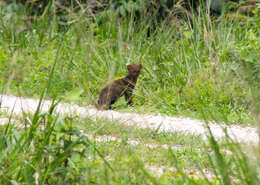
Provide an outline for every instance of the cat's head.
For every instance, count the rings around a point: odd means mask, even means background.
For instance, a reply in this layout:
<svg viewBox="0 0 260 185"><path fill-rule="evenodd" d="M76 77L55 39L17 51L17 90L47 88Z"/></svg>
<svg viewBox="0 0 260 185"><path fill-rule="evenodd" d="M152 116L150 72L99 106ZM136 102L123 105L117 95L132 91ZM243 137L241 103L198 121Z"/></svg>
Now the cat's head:
<svg viewBox="0 0 260 185"><path fill-rule="evenodd" d="M129 75L134 76L138 76L140 73L141 67L142 69L142 64L129 64L128 66L127 64L128 73Z"/></svg>

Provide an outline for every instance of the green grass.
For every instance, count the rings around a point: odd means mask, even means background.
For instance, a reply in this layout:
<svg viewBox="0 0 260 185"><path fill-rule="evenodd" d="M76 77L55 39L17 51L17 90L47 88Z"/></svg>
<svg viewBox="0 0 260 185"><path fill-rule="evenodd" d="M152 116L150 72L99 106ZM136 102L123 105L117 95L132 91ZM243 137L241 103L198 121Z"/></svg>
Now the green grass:
<svg viewBox="0 0 260 185"><path fill-rule="evenodd" d="M0 137L1 159L0 180L1 184L22 183L32 184L37 182L41 184L51 183L62 184L66 183L79 184L104 183L106 181L110 183L143 184L180 184L185 183L204 184L208 181L199 170L206 169L213 175L209 180L221 185L222 173L219 161L221 159L220 163L229 166L226 172L231 181L239 179L242 182L251 178L256 178L255 183L259 180L254 176L258 173L251 173L248 168L254 171L257 166L256 159L250 159L251 156L255 154L251 146L244 147L231 142L228 140L224 143L215 142L213 137L210 137L212 142L206 143L198 137L185 135L178 133L160 133L147 129L141 129L130 126L123 126L116 122L110 122L106 120L100 120L94 121L89 118L70 117L63 115L53 115L52 108L46 113L42 113L36 112L32 115L14 116L15 124L11 122L0 127L1 139ZM115 136L122 141L100 141L86 137L83 133L86 133L97 137L102 136ZM162 144L183 146L182 148L174 149L166 149L160 146ZM159 168L166 168L160 176L149 167ZM140 143L134 146L126 141L135 140ZM146 144L157 144L158 147L151 148ZM231 155L225 152L224 150L229 150ZM2 117L6 117L6 113L2 113ZM194 179L190 174L196 174ZM254 150L257 151L258 147L254 146ZM241 151L248 151L246 155ZM245 177L240 176L244 173ZM251 168L251 164L255 164Z"/></svg>
<svg viewBox="0 0 260 185"><path fill-rule="evenodd" d="M114 110L143 113L161 113L169 115L182 115L221 122L259 126L259 91L259 65L260 51L259 28L260 22L258 8L253 17L233 20L224 15L216 23L204 12L194 18L193 28L183 19L169 17L161 24L156 25L153 33L147 38L148 20L140 20L140 24L134 25L134 17L119 17L115 12L108 10L95 14L95 18L86 16L80 12L69 11L67 19L69 24L63 27L59 25L59 18L54 5L40 17L34 17L32 21L26 20L25 11L15 3L11 6L0 6L0 81L1 93L13 94L43 99L52 98L75 102L79 104L95 104L99 91L116 76L124 76L126 63L142 63L144 67L135 90L134 107L127 107L122 99L117 103ZM76 118L53 114L55 103L49 111L43 114L38 108L33 115L14 116L25 128L10 123L0 126L0 184L181 184L251 184L260 184L259 171L259 146L246 146L233 142L227 135L225 143L216 141L213 135L209 136L209 142L205 143L198 137L169 133L159 133L146 129L139 129L104 120L94 121L88 118ZM109 135L120 137L122 141L99 142L88 139L80 130L95 136ZM214 179L208 179L202 175L195 179L188 175L185 169L199 171L204 168L210 169ZM162 166L174 166L174 171L168 170L160 177L151 172L146 165ZM184 146L181 150L147 147L147 144L176 144ZM132 139L141 143L134 146L125 142ZM0 115L11 117L1 107ZM226 154L225 150L230 151L231 155Z"/></svg>
<svg viewBox="0 0 260 185"><path fill-rule="evenodd" d="M85 119L81 119L79 118L74 120L75 124L76 122L79 129L82 129L85 133L89 133L93 134L97 136L104 135L112 135L116 137L125 138L141 139L143 141L147 143L170 144L175 144L171 142L176 140L176 143L181 144L198 144L202 141L201 140L199 136L187 136L183 135L183 136L175 133L165 132L160 132L160 133L155 130L145 129L141 128L137 128L134 126L128 126L121 124L117 122L112 122L105 119L102 119L94 121L89 118Z"/></svg>
<svg viewBox="0 0 260 185"><path fill-rule="evenodd" d="M57 177L59 183L77 182L82 183L92 179L96 183L100 182L107 174L99 175L103 173L107 173L113 176L112 182L121 181L124 173L128 173L136 178L142 178L147 179L146 175L142 172L142 167L149 172L149 168L138 166L140 165L160 167L164 166L170 168L164 172L168 179L172 179L170 173L177 174L172 156L168 149L160 147L151 148L144 145L148 143L169 144L183 144L183 149L173 149L176 158L181 169L187 169L199 171L198 166L203 169L210 165L206 153L202 150L203 144L199 139L191 136L183 136L179 134L160 134L152 139L156 142L151 142L151 138L146 134L150 130L136 129L136 137L131 134L129 138L123 131L121 135L115 135L118 137L123 137L123 141L101 141L89 140L81 134L77 124L84 125L76 120L67 118L62 116L56 117L50 114L42 115L39 116L38 129L34 131L33 138L34 143L30 145L25 144L17 146L17 150L12 147L16 143L15 141L23 136L21 143L27 143L27 135L33 126L28 124L26 129L22 129L18 124L9 127L9 130L3 138L1 143L6 146L2 151L3 155L8 152L8 156L2 155L1 159L2 169L2 174L10 174L10 176L6 175L1 177L2 183L7 182L12 179L18 182L22 179L27 183L35 180L35 173L38 172L40 177L45 176L46 168L48 169L47 178L49 183L53 182ZM93 124L99 125L101 122L95 122L89 119L84 120L86 130L83 133L100 133L100 129L94 128ZM105 122L110 127L105 128L112 131L112 133L101 133L114 136L117 131L113 132L114 123ZM26 163L30 164L30 170L25 174L15 173L21 171ZM125 142L129 139L138 139L140 143L134 146ZM188 143L189 139L185 140L186 146L183 142L184 138L193 138L196 144ZM133 135L135 133L132 128L122 127L121 130L132 130ZM3 135L7 125L1 127L1 135ZM34 114L25 120L32 120L36 118ZM152 175L154 178L159 177L154 171ZM92 171L90 176L87 175L87 169ZM20 164L13 163L9 166L12 159ZM45 147L43 153L40 152L42 147ZM108 172L103 171L102 168L107 168ZM9 143L11 138L14 139L13 143ZM175 143L169 143L170 138ZM174 166L174 171L169 169ZM48 140L44 139L48 135ZM136 174L136 170L141 171ZM201 143L200 146L196 141ZM201 146L200 150L196 149ZM15 135L11 136L13 132Z"/></svg>
<svg viewBox="0 0 260 185"><path fill-rule="evenodd" d="M15 94L32 97L39 97L48 79L49 71L55 59L58 46L62 47L56 60L57 64L53 77L53 84L47 93L48 97L62 97L66 100L80 103L95 104L98 98L98 94L103 87L116 76L125 76L127 63L142 63L144 67L135 90L134 109L128 108L122 100L116 104L116 110L131 111L137 111L141 113L161 113L169 115L183 115L202 119L201 108L203 107L224 117L219 120L227 123L246 124L252 124L253 120L250 114L250 97L251 93L245 73L242 68L243 64L253 65L256 71L259 67L259 19L258 15L244 23L232 21L223 17L218 25L210 20L205 13L193 19L195 23L193 30L184 20L178 19L171 20L172 26L168 26L168 22L162 23L150 37L146 37L147 25L141 22L134 30L132 21L127 19L117 19L113 11L106 11L107 17L102 14L96 14L96 22L91 21L77 12L70 13L69 18L72 23L64 29L60 28L54 10L50 9L49 15L44 16L31 22L22 20L23 10L19 7L13 10L12 15L6 7L1 7L1 21L0 28L1 32L0 41L0 84L6 93ZM257 72L255 76L259 78Z"/></svg>

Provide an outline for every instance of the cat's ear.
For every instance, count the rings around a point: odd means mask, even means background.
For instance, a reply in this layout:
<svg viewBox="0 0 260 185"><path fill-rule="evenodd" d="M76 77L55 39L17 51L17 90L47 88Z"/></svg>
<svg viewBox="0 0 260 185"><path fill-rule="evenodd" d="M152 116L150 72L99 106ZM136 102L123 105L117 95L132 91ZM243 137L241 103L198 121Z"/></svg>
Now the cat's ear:
<svg viewBox="0 0 260 185"><path fill-rule="evenodd" d="M142 67L142 64L139 64L139 69L143 68Z"/></svg>
<svg viewBox="0 0 260 185"><path fill-rule="evenodd" d="M127 69L128 71L131 70L132 66L130 63L128 66L127 64Z"/></svg>

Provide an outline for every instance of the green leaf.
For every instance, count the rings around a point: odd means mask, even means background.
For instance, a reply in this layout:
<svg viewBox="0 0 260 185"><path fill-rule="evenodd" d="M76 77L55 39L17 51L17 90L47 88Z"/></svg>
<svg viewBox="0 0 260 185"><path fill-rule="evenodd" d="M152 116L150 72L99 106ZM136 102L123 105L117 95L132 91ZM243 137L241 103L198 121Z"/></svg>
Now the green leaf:
<svg viewBox="0 0 260 185"><path fill-rule="evenodd" d="M186 39L191 39L193 34L192 31L186 31L185 30L184 35Z"/></svg>
<svg viewBox="0 0 260 185"><path fill-rule="evenodd" d="M11 180L11 184L14 185L19 185L19 183L17 181L13 180Z"/></svg>
<svg viewBox="0 0 260 185"><path fill-rule="evenodd" d="M64 95L64 99L68 101L78 101L80 99L80 95L84 92L84 90L80 88L74 88L73 90L69 92L65 97Z"/></svg>
<svg viewBox="0 0 260 185"><path fill-rule="evenodd" d="M71 160L75 163L80 162L81 158L79 153L75 152L73 154L72 152Z"/></svg>

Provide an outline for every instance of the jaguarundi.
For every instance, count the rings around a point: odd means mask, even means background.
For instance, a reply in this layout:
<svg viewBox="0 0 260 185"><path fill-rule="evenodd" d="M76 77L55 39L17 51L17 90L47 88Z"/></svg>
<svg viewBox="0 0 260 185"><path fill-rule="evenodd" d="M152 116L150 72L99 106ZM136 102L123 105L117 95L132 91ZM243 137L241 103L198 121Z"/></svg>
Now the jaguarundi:
<svg viewBox="0 0 260 185"><path fill-rule="evenodd" d="M119 98L124 95L126 101L128 105L131 105L132 103L133 91L135 87L137 80L138 77L140 73L141 67L142 69L142 64L129 64L131 65L127 65L128 75L123 78L116 80L101 90L99 97L97 108L101 110L107 109L111 109L111 105L115 103L118 99Z"/></svg>

